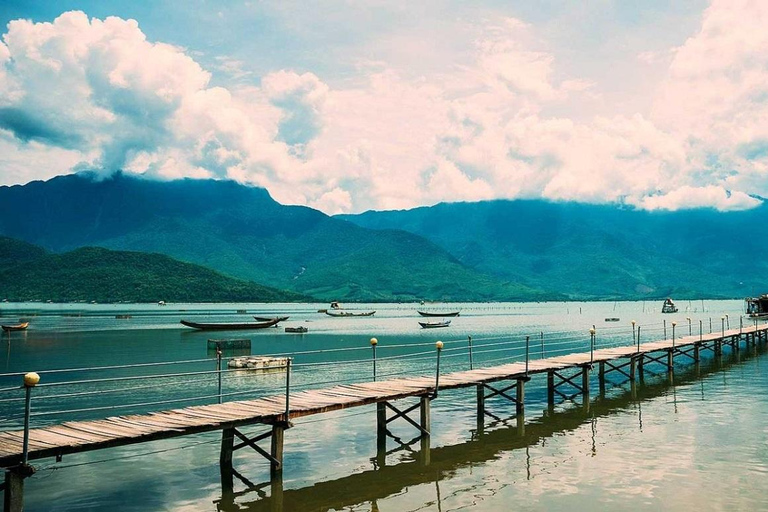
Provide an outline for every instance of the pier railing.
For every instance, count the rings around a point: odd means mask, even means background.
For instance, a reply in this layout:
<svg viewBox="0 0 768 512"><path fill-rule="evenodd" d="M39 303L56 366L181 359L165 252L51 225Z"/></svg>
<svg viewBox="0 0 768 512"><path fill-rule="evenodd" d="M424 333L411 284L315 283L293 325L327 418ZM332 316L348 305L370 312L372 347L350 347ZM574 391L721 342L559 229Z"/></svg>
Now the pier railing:
<svg viewBox="0 0 768 512"><path fill-rule="evenodd" d="M284 394L288 403L291 392L325 387L334 384L364 382L410 376L435 374L438 356L434 341L410 343L383 343L373 338L370 343L347 347L277 352L254 355L282 358L290 364L275 368L227 368L227 362L235 357L225 357L220 353L208 358L88 367L34 370L41 380L32 390L21 382L25 372L0 373L0 429L7 430L31 425L38 427L70 421L157 411L174 407L241 400ZM641 340L666 339L726 328L726 316L719 319L684 320L678 323L669 321L641 324L608 325L587 330L539 331L500 336L467 337L444 339L440 353L440 372L445 373L540 359L598 349L639 344Z"/></svg>

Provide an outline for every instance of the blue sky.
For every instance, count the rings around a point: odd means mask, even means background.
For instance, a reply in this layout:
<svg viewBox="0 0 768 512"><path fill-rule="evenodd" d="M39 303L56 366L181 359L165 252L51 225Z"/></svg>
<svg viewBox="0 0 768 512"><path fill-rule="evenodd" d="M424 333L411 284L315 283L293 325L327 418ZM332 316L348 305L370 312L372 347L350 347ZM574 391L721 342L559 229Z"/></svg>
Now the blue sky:
<svg viewBox="0 0 768 512"><path fill-rule="evenodd" d="M330 213L410 207L444 201L528 197L628 204L647 209L710 206L724 210L754 207L766 193L768 165L768 35L768 7L749 1L622 2L516 1L458 2L323 1L309 7L303 2L126 1L6 2L0 5L3 34L0 49L0 184L14 184L84 169L125 170L161 180L189 176L227 178L266 187L282 203L308 204Z"/></svg>

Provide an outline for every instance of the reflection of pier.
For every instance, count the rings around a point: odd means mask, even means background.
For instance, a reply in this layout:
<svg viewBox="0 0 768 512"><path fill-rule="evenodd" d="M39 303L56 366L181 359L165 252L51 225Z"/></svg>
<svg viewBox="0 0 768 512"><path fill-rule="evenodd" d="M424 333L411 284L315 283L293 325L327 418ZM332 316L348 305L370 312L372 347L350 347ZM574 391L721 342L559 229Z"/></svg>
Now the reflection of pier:
<svg viewBox="0 0 768 512"><path fill-rule="evenodd" d="M591 329L590 351L530 360L529 339L525 339L525 361L480 368L473 367L471 338L468 347L470 370L440 374L442 342L437 342L435 376L376 380L376 344L373 339L373 381L299 391L291 390L291 359L287 360L285 393L246 401L223 402L221 358L214 374L218 376L218 404L205 405L86 421L73 421L29 430L31 393L40 378L35 374L25 375L25 430L0 432L0 467L6 467L5 511L22 510L24 479L34 473L30 460L183 436L222 429L220 460L224 493L223 505L231 501L234 476L253 487L232 465L233 451L243 448L252 449L268 461L271 471L271 483L275 506L279 509L282 493L283 443L286 430L292 427L290 419L376 403L378 464L383 467L389 437L388 424L395 420L409 423L415 430L414 442L419 442L421 462L434 474L436 453L451 453L448 448L430 450L430 403L441 392L456 388L476 387L477 393L477 430L482 440L486 417L498 419L488 407L489 399L504 399L514 404L521 442L532 436L547 437L547 424L527 435L524 420L525 384L536 374L546 373L549 411L553 416L556 401L580 401L582 410L562 414L577 426L590 406L590 384L593 367L597 365L600 396L605 397L606 376L610 374L630 381L630 394L638 393L637 376L643 382L650 363L663 368L672 382L675 358L682 358L699 366L701 352L709 349L719 361L725 344L737 355L743 343L753 349L768 339L768 327L757 325L726 330L723 318L721 332L704 334L700 323L698 336L691 334L690 319L688 325L689 336L676 337L674 321L671 336L659 341L640 343L640 328L632 330L633 345L595 349L595 328ZM266 431L251 438L238 429L253 424L269 425ZM76 409L72 412L120 408L116 406ZM416 397L418 403L403 407L401 400ZM83 380L89 384L120 379ZM412 445L397 439L399 447ZM269 441L269 448L264 448L258 443ZM197 373L178 373L187 376ZM206 396L194 399L211 399Z"/></svg>
<svg viewBox="0 0 768 512"><path fill-rule="evenodd" d="M416 453L397 464L386 466L375 465L374 469L298 489L282 490L282 482L273 481L256 485L245 481L246 489L235 493L224 487L222 498L216 502L218 510L226 512L244 510L252 511L309 510L341 510L361 503L372 502L397 494L409 487L440 481L461 469L492 460L502 452L530 447L539 444L556 434L577 429L586 424L596 422L602 417L632 409L633 405L659 397L677 385L685 385L738 364L757 354L755 350L742 357L736 351L722 359L718 358L689 367L674 374L674 379L655 379L646 383L627 383L617 388L618 392L607 396L603 395L581 407L562 408L545 411L544 416L527 424L518 420L514 426L506 426L475 436L472 440L454 445L432 448L428 457L421 453ZM244 498L252 494L255 499L249 502L234 503L235 499ZM529 476L531 460L527 457L526 462L529 466ZM638 418L640 429L643 419ZM597 450L594 437L593 449Z"/></svg>

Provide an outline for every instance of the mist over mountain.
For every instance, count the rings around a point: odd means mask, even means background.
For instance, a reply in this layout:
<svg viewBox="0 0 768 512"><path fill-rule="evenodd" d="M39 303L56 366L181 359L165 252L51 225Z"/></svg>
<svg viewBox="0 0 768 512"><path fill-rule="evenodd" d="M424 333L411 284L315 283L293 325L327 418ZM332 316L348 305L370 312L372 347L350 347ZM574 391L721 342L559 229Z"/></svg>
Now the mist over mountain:
<svg viewBox="0 0 768 512"><path fill-rule="evenodd" d="M285 206L274 201L266 190L242 185L231 181L201 180L154 181L118 173L103 180L87 174L60 176L47 181L0 188L0 234L29 242L57 252L92 246L125 251L156 252L213 269L233 277L330 300L525 300L563 297L557 294L549 294L511 280L488 276L463 264L445 250L423 237L399 230L375 230L362 227L303 206Z"/></svg>
<svg viewBox="0 0 768 512"><path fill-rule="evenodd" d="M764 256L768 247L768 206L764 203L751 210L726 212L703 208L677 211L646 211L611 205L596 205L536 200L497 201L471 203L442 203L434 206L398 211L370 211L362 214L338 216L362 226L375 229L398 228L423 236L444 248L464 264L474 269L531 286L577 298L708 297L740 297L768 291L768 262Z"/></svg>

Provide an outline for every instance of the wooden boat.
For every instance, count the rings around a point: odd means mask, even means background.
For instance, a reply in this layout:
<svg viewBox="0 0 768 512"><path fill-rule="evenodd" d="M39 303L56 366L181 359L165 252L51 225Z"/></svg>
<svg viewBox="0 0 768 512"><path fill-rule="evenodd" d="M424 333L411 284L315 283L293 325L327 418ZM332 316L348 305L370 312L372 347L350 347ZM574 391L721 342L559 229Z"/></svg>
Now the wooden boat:
<svg viewBox="0 0 768 512"><path fill-rule="evenodd" d="M609 318L605 318L605 322L616 322L620 321L620 318L614 317L607 317Z"/></svg>
<svg viewBox="0 0 768 512"><path fill-rule="evenodd" d="M298 326L300 327L285 327L285 332L288 333L306 333L308 330L308 328L303 326Z"/></svg>
<svg viewBox="0 0 768 512"><path fill-rule="evenodd" d="M422 328L428 329L429 328L436 328L449 327L451 322L451 320L447 320L443 321L422 322L418 322Z"/></svg>
<svg viewBox="0 0 768 512"><path fill-rule="evenodd" d="M667 298L664 302L662 308L662 313L674 313L678 312L678 308L675 305L671 298Z"/></svg>
<svg viewBox="0 0 768 512"><path fill-rule="evenodd" d="M418 314L424 317L456 317L460 315L460 311L446 312L429 312L417 310Z"/></svg>
<svg viewBox="0 0 768 512"><path fill-rule="evenodd" d="M266 317L254 316L253 318L256 320L260 322L264 322L273 320L277 320L279 322L286 321L289 317L290 316L278 317Z"/></svg>
<svg viewBox="0 0 768 512"><path fill-rule="evenodd" d="M270 319L269 321L254 323L200 323L183 320L180 321L181 324L192 328L203 330L234 330L261 329L276 326L280 319Z"/></svg>
<svg viewBox="0 0 768 512"><path fill-rule="evenodd" d="M2 330L7 332L14 331L21 331L27 329L29 322L23 322L18 324L12 325L2 325Z"/></svg>
<svg viewBox="0 0 768 512"><path fill-rule="evenodd" d="M287 366L287 362L288 358L284 357L254 356L243 356L230 359L227 364L227 368L237 369L268 370L285 369Z"/></svg>
<svg viewBox="0 0 768 512"><path fill-rule="evenodd" d="M360 317L373 316L376 311L362 312L353 312L341 310L332 311L328 310L324 312L329 316L338 317Z"/></svg>

